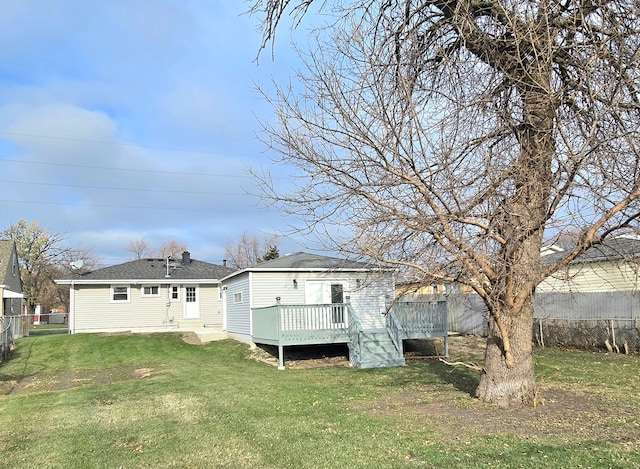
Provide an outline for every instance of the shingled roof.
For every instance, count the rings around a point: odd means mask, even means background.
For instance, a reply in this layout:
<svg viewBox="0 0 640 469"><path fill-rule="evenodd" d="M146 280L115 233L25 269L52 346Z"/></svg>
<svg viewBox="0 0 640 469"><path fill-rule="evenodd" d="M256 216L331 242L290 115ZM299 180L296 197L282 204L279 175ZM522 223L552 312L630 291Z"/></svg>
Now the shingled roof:
<svg viewBox="0 0 640 469"><path fill-rule="evenodd" d="M231 268L193 259L187 253L180 261L171 260L167 263L167 259L157 258L145 258L103 268L72 278L61 280L60 283L67 283L72 280L77 283L87 282L92 283L102 280L113 282L117 281L126 282L134 280L159 280L166 281L193 280L204 280L217 281L233 272Z"/></svg>
<svg viewBox="0 0 640 469"><path fill-rule="evenodd" d="M609 260L630 259L635 258L640 256L640 240L633 238L620 237L607 240L602 244L593 245L571 263L597 262ZM550 254L543 258L545 262L556 262L568 254L563 251Z"/></svg>
<svg viewBox="0 0 640 469"><path fill-rule="evenodd" d="M294 271L339 272L349 272L371 270L371 267L367 263L302 252L292 254L288 254L276 259L270 260L239 270L225 278L230 278L245 272L277 272Z"/></svg>
<svg viewBox="0 0 640 469"><path fill-rule="evenodd" d="M257 264L249 268L250 270L293 269L316 269L339 270L344 270L363 269L367 268L367 264L362 262L348 260L313 254L302 252L292 254L288 254L279 258Z"/></svg>

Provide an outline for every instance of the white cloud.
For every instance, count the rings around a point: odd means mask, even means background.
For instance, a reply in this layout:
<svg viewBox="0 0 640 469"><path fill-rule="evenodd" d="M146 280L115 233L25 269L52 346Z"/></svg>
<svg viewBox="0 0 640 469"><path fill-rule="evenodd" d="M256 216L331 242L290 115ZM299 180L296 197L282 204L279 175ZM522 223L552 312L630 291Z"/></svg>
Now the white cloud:
<svg viewBox="0 0 640 469"><path fill-rule="evenodd" d="M243 234L286 230L288 217L258 205L258 199L245 193L257 193L254 180L248 177L244 168L267 161L262 144L253 137L258 130L255 114L268 118L271 112L253 89L253 80L269 82L271 74L289 73L292 63L286 42L279 45L275 64L266 53L259 68L254 62L260 42L256 19L240 15L247 6L243 2L158 0L91 2L76 0L43 1L23 0L3 5L0 26L0 230L21 219L35 220L50 231L67 233L69 242L92 248L100 256L116 260L128 257L125 247L133 239L146 238L155 245L173 239L188 245L195 259L222 259L225 242Z"/></svg>

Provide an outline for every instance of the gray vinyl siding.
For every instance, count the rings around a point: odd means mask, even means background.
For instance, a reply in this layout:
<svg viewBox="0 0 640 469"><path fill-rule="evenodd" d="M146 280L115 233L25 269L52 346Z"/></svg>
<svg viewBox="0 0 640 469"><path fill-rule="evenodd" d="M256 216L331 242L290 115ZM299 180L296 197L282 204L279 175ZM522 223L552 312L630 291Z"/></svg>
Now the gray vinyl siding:
<svg viewBox="0 0 640 469"><path fill-rule="evenodd" d="M280 297L281 304L305 304L304 279L309 278L309 274L305 273L271 272L254 272L252 275L252 307L257 308L271 306L276 304L276 297ZM295 278L298 283L298 287L294 290L293 281Z"/></svg>
<svg viewBox="0 0 640 469"><path fill-rule="evenodd" d="M335 280L345 284L344 297L349 296L355 312L362 321L373 326L380 326L385 310L385 302L392 300L394 293L394 282L391 274L384 274L380 275L368 273L339 272L254 272L252 279L252 307L264 307L276 304L276 297L280 297L281 304L305 304L305 288L306 280L321 280L328 281ZM293 283L294 278L297 282L297 289ZM360 280L360 287L357 286L357 280Z"/></svg>
<svg viewBox="0 0 640 469"><path fill-rule="evenodd" d="M351 302L362 323L365 328L376 328L383 327L385 322L384 314L386 310L387 305L393 300L395 287L393 276L389 274L378 275L374 274L361 274L356 277L351 279L355 284L357 278L361 280L360 288L355 288L351 298Z"/></svg>
<svg viewBox="0 0 640 469"><path fill-rule="evenodd" d="M226 296L227 320L227 332L233 336L239 338L250 339L251 331L250 325L251 319L251 308L250 287L249 283L250 273L244 273L225 282L226 289L224 293ZM242 293L242 303L234 303L234 295L238 293Z"/></svg>

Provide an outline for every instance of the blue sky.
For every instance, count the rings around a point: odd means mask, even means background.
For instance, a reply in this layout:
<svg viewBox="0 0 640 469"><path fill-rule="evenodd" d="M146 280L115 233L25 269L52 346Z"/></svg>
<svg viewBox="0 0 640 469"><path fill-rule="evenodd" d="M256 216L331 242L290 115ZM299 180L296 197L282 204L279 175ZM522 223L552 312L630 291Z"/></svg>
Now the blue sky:
<svg viewBox="0 0 640 469"><path fill-rule="evenodd" d="M268 86L272 79L282 83L293 73L296 63L287 32L280 32L273 61L270 50L262 53L259 64L254 61L260 45L259 18L242 15L247 6L243 1L123 0L90 3L85 0L7 0L0 12L0 229L5 229L20 219L35 220L48 231L65 234L67 245L90 249L108 265L130 259L126 247L131 240L146 239L153 248L173 239L188 246L194 258L219 263L223 260L226 241L240 237L244 231L257 236L285 231L294 221L275 210L259 206L254 180L246 173L246 167L270 166L269 154L257 137L259 123L273 118L271 108L255 90L255 82ZM308 249L307 241L285 238L280 241L280 253ZM287 184L286 169L273 168L283 184ZM297 34L299 40L306 34L301 30Z"/></svg>

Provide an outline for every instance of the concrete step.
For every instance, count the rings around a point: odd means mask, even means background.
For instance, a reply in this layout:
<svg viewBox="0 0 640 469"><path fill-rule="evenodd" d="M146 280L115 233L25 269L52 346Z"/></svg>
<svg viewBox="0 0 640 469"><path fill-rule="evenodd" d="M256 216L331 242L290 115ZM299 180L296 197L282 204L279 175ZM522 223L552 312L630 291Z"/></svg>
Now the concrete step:
<svg viewBox="0 0 640 469"><path fill-rule="evenodd" d="M181 329L193 329L202 328L204 327L204 323L202 319L181 319L179 320L178 321L178 327Z"/></svg>
<svg viewBox="0 0 640 469"><path fill-rule="evenodd" d="M201 342L203 343L220 340L224 340L229 338L228 334L218 329L212 329L210 330L203 330L205 331L200 330L196 331L197 334Z"/></svg>

